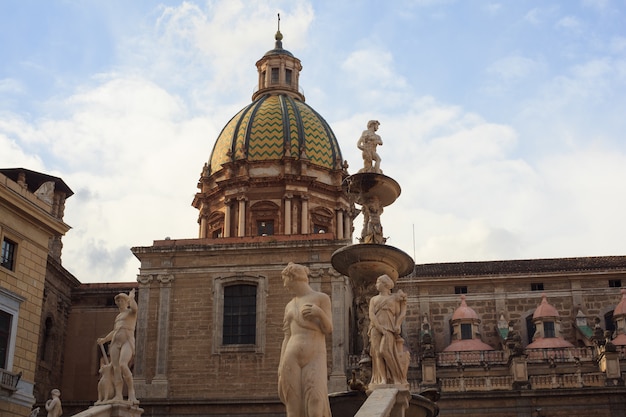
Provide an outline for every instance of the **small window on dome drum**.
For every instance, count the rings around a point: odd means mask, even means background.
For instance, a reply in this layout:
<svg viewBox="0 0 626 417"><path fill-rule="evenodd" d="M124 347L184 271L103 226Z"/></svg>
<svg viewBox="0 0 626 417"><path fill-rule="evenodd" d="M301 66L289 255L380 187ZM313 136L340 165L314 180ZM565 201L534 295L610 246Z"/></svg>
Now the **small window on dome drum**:
<svg viewBox="0 0 626 417"><path fill-rule="evenodd" d="M279 68L271 68L271 83L273 84L277 84L279 81Z"/></svg>
<svg viewBox="0 0 626 417"><path fill-rule="evenodd" d="M327 229L325 226L317 224L314 224L314 233L318 234L325 233L326 233Z"/></svg>
<svg viewBox="0 0 626 417"><path fill-rule="evenodd" d="M290 69L286 69L285 78L285 80L286 84L291 85L292 81L292 70Z"/></svg>
<svg viewBox="0 0 626 417"><path fill-rule="evenodd" d="M273 220L261 220L257 221L257 234L260 236L265 236L274 235L274 224Z"/></svg>
<svg viewBox="0 0 626 417"><path fill-rule="evenodd" d="M543 323L544 331L544 337L548 338L552 338L556 337L555 332L555 326L554 322L550 321L547 321Z"/></svg>

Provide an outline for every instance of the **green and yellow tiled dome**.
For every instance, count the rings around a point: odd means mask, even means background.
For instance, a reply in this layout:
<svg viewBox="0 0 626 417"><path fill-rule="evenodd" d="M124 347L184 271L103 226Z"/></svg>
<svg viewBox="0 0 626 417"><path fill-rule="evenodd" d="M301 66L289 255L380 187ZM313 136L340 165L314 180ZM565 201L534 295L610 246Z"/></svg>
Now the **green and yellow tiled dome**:
<svg viewBox="0 0 626 417"><path fill-rule="evenodd" d="M313 109L302 101L285 94L268 94L260 97L237 113L227 124L218 137L209 160L210 166L209 176L222 168L222 164L238 160L259 161L279 160L286 156L290 156L296 159L307 159L312 164L330 169L339 169L342 161L340 149L336 138L327 122Z"/></svg>

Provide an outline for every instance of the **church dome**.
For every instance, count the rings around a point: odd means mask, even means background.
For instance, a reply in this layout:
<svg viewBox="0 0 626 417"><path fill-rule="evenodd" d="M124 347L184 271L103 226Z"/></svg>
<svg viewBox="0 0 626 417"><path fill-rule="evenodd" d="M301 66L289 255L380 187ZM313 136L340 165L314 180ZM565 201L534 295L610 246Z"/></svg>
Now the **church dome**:
<svg viewBox="0 0 626 417"><path fill-rule="evenodd" d="M337 138L324 118L305 102L305 98L298 84L302 65L299 59L282 47L282 35L279 29L275 36L275 47L263 55L256 63L258 75L258 88L252 93L251 102L230 119L217 137L208 160L204 165L192 205L198 209L199 238L222 239L259 238L273 239L298 235L323 239L347 240L351 238L354 208L343 187L344 180L348 176L347 167L343 160Z"/></svg>
<svg viewBox="0 0 626 417"><path fill-rule="evenodd" d="M266 93L241 110L228 122L218 137L209 160L209 175L221 169L223 164L242 160L250 162L280 160L286 157L307 160L312 164L326 169L337 169L341 167L342 157L337 139L327 122L311 107L297 97L286 94L272 94Z"/></svg>

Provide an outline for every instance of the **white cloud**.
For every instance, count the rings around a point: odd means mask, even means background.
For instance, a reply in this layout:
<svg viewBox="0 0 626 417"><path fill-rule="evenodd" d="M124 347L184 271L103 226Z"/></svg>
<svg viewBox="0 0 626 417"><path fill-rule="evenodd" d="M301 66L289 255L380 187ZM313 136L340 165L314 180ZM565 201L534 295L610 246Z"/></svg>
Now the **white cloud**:
<svg viewBox="0 0 626 417"><path fill-rule="evenodd" d="M524 45L498 50L515 51L495 61L485 72L501 93L516 86L515 100L503 93L496 104L505 110L496 122L470 106L485 98L482 90L465 102L453 92L445 100L416 93L411 64L428 66L428 62L411 61L371 25L349 38L339 31L321 38L343 40L348 51L318 42L308 31L317 17L318 5L285 0L272 7L260 2L228 1L202 4L189 2L157 11L153 26L139 35L121 42L119 60L111 71L95 76L66 96L48 98L38 115L0 113L0 167L22 166L59 176L77 193L67 201L66 220L73 228L64 239L63 264L83 281L133 281L139 264L130 252L130 246L149 246L153 239L196 237L198 212L190 206L201 169L221 128L249 99L257 79L254 61L273 46L277 9L281 12L285 48L302 58L312 51L328 53L318 62L308 56L302 82L331 105L327 109L310 102L332 124L352 173L357 171L362 159L355 145L368 119L380 119L382 170L401 184L402 194L394 205L385 209L382 221L390 243L413 255L413 228L414 224L417 262L614 254L621 251L626 227L619 221L625 201L618 180L626 177L625 145L620 141L626 126L623 116L626 63L619 55L624 50L622 34L614 34L603 44L618 56L599 56L588 50L584 60L570 55L567 68L556 66L545 49L526 49ZM541 8L526 13L526 22L541 24L558 21L557 8ZM335 21L314 22L320 27L332 28ZM18 86L6 81L4 88L13 94ZM450 77L467 75L450 67ZM491 3L500 16L509 12ZM550 27L555 36L567 35ZM394 39L408 34L397 32Z"/></svg>

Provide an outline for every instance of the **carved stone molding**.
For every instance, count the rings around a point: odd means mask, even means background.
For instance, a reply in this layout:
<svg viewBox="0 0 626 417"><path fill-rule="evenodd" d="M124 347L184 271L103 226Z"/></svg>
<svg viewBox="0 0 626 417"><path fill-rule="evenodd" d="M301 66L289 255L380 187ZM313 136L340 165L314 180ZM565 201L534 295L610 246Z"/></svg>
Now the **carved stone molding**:
<svg viewBox="0 0 626 417"><path fill-rule="evenodd" d="M170 284L174 281L174 275L170 274L160 274L158 275L157 276L157 281L161 284L163 285Z"/></svg>
<svg viewBox="0 0 626 417"><path fill-rule="evenodd" d="M154 280L154 276L150 274L151 275L137 275L137 282L141 284L142 285L148 285Z"/></svg>

